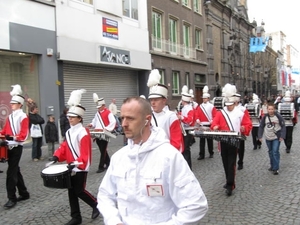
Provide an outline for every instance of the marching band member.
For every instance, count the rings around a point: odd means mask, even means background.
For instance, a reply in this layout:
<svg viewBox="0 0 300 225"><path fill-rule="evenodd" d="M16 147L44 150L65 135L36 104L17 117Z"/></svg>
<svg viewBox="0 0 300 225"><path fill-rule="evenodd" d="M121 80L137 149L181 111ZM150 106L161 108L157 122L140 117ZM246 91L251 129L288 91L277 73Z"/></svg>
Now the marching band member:
<svg viewBox="0 0 300 225"><path fill-rule="evenodd" d="M192 88L191 90L190 88L189 93L191 96L191 101L190 103L193 109L194 113L194 119L193 124L197 123L196 122L196 111L199 104L195 101L194 100L194 92ZM190 146L192 146L196 141L194 136L192 135Z"/></svg>
<svg viewBox="0 0 300 225"><path fill-rule="evenodd" d="M183 151L183 138L179 120L174 112L169 110L167 106L168 87L164 85L159 83L161 76L158 70L154 69L150 73L147 85L150 89L148 98L150 101L151 106L153 110L152 115L151 125L162 128L166 133L167 136L170 141L171 145L172 145L182 153Z"/></svg>
<svg viewBox="0 0 300 225"><path fill-rule="evenodd" d="M82 126L85 108L80 105L81 95L86 92L84 89L72 91L68 104L70 107L67 114L71 127L66 133L66 138L59 148L55 151L51 161L56 162L67 161L69 170L72 171L71 180L72 187L68 189L69 204L70 206L72 219L65 225L74 225L81 224L82 220L79 203L79 198L93 208L91 219L95 219L100 214L97 208L97 199L93 196L85 189L87 176L91 162L92 149L91 144L91 137L88 129Z"/></svg>
<svg viewBox="0 0 300 225"><path fill-rule="evenodd" d="M181 100L183 107L181 110L181 112L177 114L178 119L180 120L185 134L183 138L184 138L184 148L183 155L187 162L191 169L192 167L190 145L192 136L189 132L194 124L194 112L192 106L190 105L191 97L189 93L188 92L188 88L185 84L182 89L182 94L181 92L182 97Z"/></svg>
<svg viewBox="0 0 300 225"><path fill-rule="evenodd" d="M251 131L252 137L253 147L254 145L253 150L257 150L257 148L260 149L262 144L258 138L258 131L260 123L260 117L264 115L263 114L262 109L260 109L260 113L259 117L251 117L252 125L253 126ZM253 98L252 103L255 104L259 104L259 99L257 95L253 93Z"/></svg>
<svg viewBox="0 0 300 225"><path fill-rule="evenodd" d="M211 123L211 122L217 111L215 107L209 101L210 95L208 92L208 86L203 87L203 96L202 94L203 103L199 105L196 110L196 123L202 126L209 127L210 127ZM205 158L205 140L207 140L207 144L209 153L210 154L209 158L213 158L214 153L213 148L213 139L209 138L200 137L200 142L199 146L200 150L198 160L201 160Z"/></svg>
<svg viewBox="0 0 300 225"><path fill-rule="evenodd" d="M294 107L294 103L292 103L291 93L290 91L286 91L285 94L284 98L283 96L284 103L279 103L279 105L286 104L293 104L293 106L291 107L293 111L290 113L293 115L291 119L284 118L285 122L286 130L286 136L284 140L284 141L286 148L286 153L290 153L292 144L293 142L293 129L294 125L293 120L296 120L293 118L297 117L297 113Z"/></svg>
<svg viewBox="0 0 300 225"><path fill-rule="evenodd" d="M243 116L245 115L241 110L237 108L235 104L236 100L235 93L236 93L236 89L234 85L226 84L224 88L225 92L225 107L217 112L211 124L211 130L229 131L233 131L240 132L244 135L249 135L251 130L252 126L251 120L247 117ZM231 197L232 192L235 188L235 173L237 154L238 149L232 145L228 143L224 142L220 142L221 150L221 155L224 169L226 178L226 184L223 186L226 190L226 194Z"/></svg>
<svg viewBox="0 0 300 225"><path fill-rule="evenodd" d="M88 127L98 129L106 130L110 132L112 132L114 129L116 125L116 120L114 116L105 106L105 102L104 98L99 98L98 96L95 92L93 95L93 99L96 104L98 110L95 115L95 116L92 121L88 126ZM106 170L110 164L110 158L107 151L108 142L109 141L98 138L96 138L96 142L99 148L100 152L100 160L98 168L97 173L100 173Z"/></svg>
<svg viewBox="0 0 300 225"><path fill-rule="evenodd" d="M30 195L25 185L20 169L19 164L22 154L24 141L27 139L29 130L28 126L29 122L27 115L22 111L22 107L24 104L24 98L22 95L22 90L20 85L17 84L12 86L13 89L10 93L12 97L10 103L12 112L7 118L4 126L2 131L0 131L0 135L4 137L7 141L8 147L8 165L6 181L6 186L8 201L4 206L4 208L9 209L15 206L18 201L29 199ZM16 190L17 188L20 196L17 199L16 194Z"/></svg>
<svg viewBox="0 0 300 225"><path fill-rule="evenodd" d="M238 170L244 169L243 168L243 163L245 148L245 140L240 140L240 145L238 149ZM248 110L240 103L240 99L241 95L237 93L235 93L236 101L235 103L236 107L237 108L243 112L245 118L246 116L247 120L248 120L252 121L251 120ZM252 130L252 127L251 128Z"/></svg>

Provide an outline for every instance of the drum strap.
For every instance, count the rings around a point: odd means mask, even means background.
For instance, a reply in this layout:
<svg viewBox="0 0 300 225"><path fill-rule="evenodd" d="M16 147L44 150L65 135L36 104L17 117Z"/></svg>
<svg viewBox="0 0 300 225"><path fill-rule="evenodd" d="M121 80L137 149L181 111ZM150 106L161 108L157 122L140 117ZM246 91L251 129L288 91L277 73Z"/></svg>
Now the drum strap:
<svg viewBox="0 0 300 225"><path fill-rule="evenodd" d="M73 154L74 155L78 158L79 157L77 153L78 152L76 152L71 140L70 129L69 131L68 129L67 134L68 135L66 139L68 145L70 149Z"/></svg>
<svg viewBox="0 0 300 225"><path fill-rule="evenodd" d="M16 130L14 124L13 114L11 114L10 119L10 123L12 131L14 136L16 135Z"/></svg>
<svg viewBox="0 0 300 225"><path fill-rule="evenodd" d="M208 114L203 105L201 104L200 106L202 110L206 117L207 117L208 121L211 121L211 119Z"/></svg>
<svg viewBox="0 0 300 225"><path fill-rule="evenodd" d="M97 117L103 129L105 129L105 127L100 113L97 113Z"/></svg>
<svg viewBox="0 0 300 225"><path fill-rule="evenodd" d="M155 122L156 127L158 127L157 121L156 118L152 112L152 114L153 118Z"/></svg>
<svg viewBox="0 0 300 225"><path fill-rule="evenodd" d="M234 132L234 129L229 116L223 109L221 111L223 116L224 116L225 121L226 119L227 124L232 132L233 130Z"/></svg>

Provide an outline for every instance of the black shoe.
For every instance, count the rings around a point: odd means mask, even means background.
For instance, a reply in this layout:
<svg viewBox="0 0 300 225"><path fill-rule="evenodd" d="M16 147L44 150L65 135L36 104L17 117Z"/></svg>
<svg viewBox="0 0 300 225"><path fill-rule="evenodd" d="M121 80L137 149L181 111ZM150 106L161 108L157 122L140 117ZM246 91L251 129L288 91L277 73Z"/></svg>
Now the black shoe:
<svg viewBox="0 0 300 225"><path fill-rule="evenodd" d="M213 154L210 154L209 158L213 158Z"/></svg>
<svg viewBox="0 0 300 225"><path fill-rule="evenodd" d="M103 168L101 168L97 170L96 173L101 173L105 171L107 169Z"/></svg>
<svg viewBox="0 0 300 225"><path fill-rule="evenodd" d="M278 170L274 170L273 173L274 175L278 175L279 173L279 171Z"/></svg>
<svg viewBox="0 0 300 225"><path fill-rule="evenodd" d="M269 171L273 171L273 169L271 167L267 170Z"/></svg>
<svg viewBox="0 0 300 225"><path fill-rule="evenodd" d="M0 169L0 173L3 173L2 169L1 171Z"/></svg>
<svg viewBox="0 0 300 225"><path fill-rule="evenodd" d="M222 186L224 187L222 188L227 189L227 184L226 184Z"/></svg>
<svg viewBox="0 0 300 225"><path fill-rule="evenodd" d="M72 218L69 222L64 225L78 225L82 223L82 219L80 219Z"/></svg>
<svg viewBox="0 0 300 225"><path fill-rule="evenodd" d="M205 158L200 156L196 159L198 160L201 160Z"/></svg>
<svg viewBox="0 0 300 225"><path fill-rule="evenodd" d="M100 214L100 213L97 207L96 207L94 208L93 209L93 210L91 218L93 219L97 218Z"/></svg>
<svg viewBox="0 0 300 225"><path fill-rule="evenodd" d="M258 149L261 149L261 145L260 146L259 144Z"/></svg>
<svg viewBox="0 0 300 225"><path fill-rule="evenodd" d="M241 170L243 169L243 165L238 165L238 168L236 169Z"/></svg>
<svg viewBox="0 0 300 225"><path fill-rule="evenodd" d="M17 201L21 201L26 200L30 198L30 195L26 196L19 196L17 199Z"/></svg>
<svg viewBox="0 0 300 225"><path fill-rule="evenodd" d="M227 188L226 191L227 196L231 196L232 194L232 189L231 188Z"/></svg>
<svg viewBox="0 0 300 225"><path fill-rule="evenodd" d="M7 209L9 209L15 206L17 202L15 201L10 200L3 206Z"/></svg>
<svg viewBox="0 0 300 225"><path fill-rule="evenodd" d="M290 148L287 148L286 151L286 153L290 153Z"/></svg>
<svg viewBox="0 0 300 225"><path fill-rule="evenodd" d="M257 150L257 147L254 147L253 150Z"/></svg>

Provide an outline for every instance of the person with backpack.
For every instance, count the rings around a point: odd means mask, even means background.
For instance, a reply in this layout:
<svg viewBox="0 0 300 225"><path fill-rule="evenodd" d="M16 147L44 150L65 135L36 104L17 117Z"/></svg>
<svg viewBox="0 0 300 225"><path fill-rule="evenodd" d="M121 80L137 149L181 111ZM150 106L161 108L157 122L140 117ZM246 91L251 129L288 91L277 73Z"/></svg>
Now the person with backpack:
<svg viewBox="0 0 300 225"><path fill-rule="evenodd" d="M261 120L258 133L258 137L259 141L262 141L262 137L264 133L270 159L270 166L269 171L272 171L274 175L279 175L280 154L279 150L280 144L285 138L286 134L286 130L285 123L283 118L280 114L275 111L275 104L271 103L269 103L267 108L268 112L269 113L265 114Z"/></svg>

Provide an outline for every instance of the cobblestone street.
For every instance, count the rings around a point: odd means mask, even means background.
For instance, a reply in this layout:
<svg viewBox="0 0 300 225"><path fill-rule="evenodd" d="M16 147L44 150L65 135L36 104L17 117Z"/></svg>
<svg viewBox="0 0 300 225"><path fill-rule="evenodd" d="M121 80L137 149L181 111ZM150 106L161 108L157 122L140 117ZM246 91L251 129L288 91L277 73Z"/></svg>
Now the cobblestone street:
<svg viewBox="0 0 300 225"><path fill-rule="evenodd" d="M294 140L290 155L286 153L284 143L281 143L280 150L281 156L280 169L280 173L277 177L268 171L269 165L269 159L265 143L263 143L262 148L258 150L253 150L252 142L249 136L246 142L246 146L244 164L244 169L236 172L236 188L233 192L233 196L228 197L225 193L223 186L225 182L225 177L220 156L217 150L217 143L214 141L214 158L208 158L209 154L206 150L206 158L203 160L197 160L199 152L199 142L198 137L192 148L192 158L193 170L196 176L199 180L208 200L209 208L208 212L205 217L201 220L200 224L221 224L226 225L239 224L273 224L284 225L300 224L300 207L299 203L300 195L300 152L298 147L300 144L300 127L299 123L294 129ZM33 162L31 159L31 147L27 145L24 149L20 165L23 176L28 189L31 195L29 200L20 202L12 209L6 210L2 207L7 200L6 194L5 183L7 163L0 163L0 170L4 171L0 176L0 197L1 201L0 214L0 224L11 225L18 225L22 224L31 225L39 224L51 225L63 224L70 220L67 191L64 189L52 189L43 186L43 180L40 174L47 162L47 148L43 145L43 151L44 161ZM104 173L98 174L96 172L99 159L99 151L93 143L93 158L87 182L87 190L96 195L100 183ZM92 209L84 203L80 201L83 219L83 224L88 225L94 224L103 225L103 221L101 216L94 220L90 219L92 213ZM118 136L117 139L111 141L108 146L110 155L123 145L123 136Z"/></svg>

